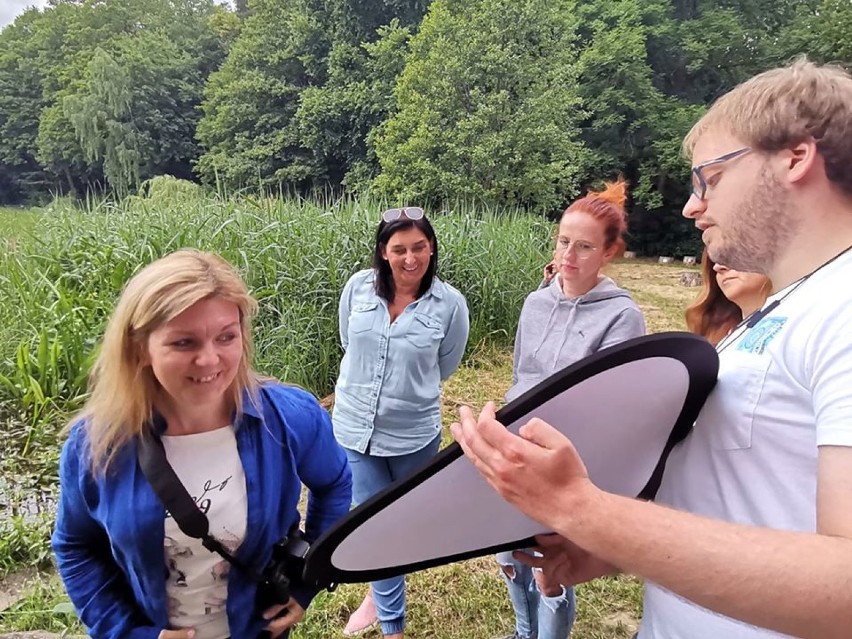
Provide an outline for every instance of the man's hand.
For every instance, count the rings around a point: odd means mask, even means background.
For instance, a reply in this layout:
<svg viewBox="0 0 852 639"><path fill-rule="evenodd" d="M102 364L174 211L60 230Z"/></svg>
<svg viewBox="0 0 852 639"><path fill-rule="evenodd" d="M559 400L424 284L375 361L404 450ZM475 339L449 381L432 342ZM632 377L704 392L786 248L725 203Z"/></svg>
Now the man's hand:
<svg viewBox="0 0 852 639"><path fill-rule="evenodd" d="M273 606L264 611L263 618L272 620L266 628L271 634L274 639L299 622L304 618L305 611L295 599L291 598L286 604ZM276 617L279 613L286 609L286 613L280 617Z"/></svg>
<svg viewBox="0 0 852 639"><path fill-rule="evenodd" d="M553 529L557 528L557 522L564 526L566 519L576 515L576 509L597 491L590 481L585 467L572 443L565 436L541 419L534 418L521 427L518 435L511 434L495 417L494 404L489 401L476 420L470 407L460 407L461 422L451 425L453 436L488 483L508 502L533 519Z"/></svg>
<svg viewBox="0 0 852 639"><path fill-rule="evenodd" d="M183 628L185 629L171 630L162 630L158 636L158 639L193 639L195 632L194 628Z"/></svg>
<svg viewBox="0 0 852 639"><path fill-rule="evenodd" d="M557 596L561 591L561 586L573 586L606 575L619 572L614 566L592 555L560 535L549 534L536 536L536 541L539 545L532 549L543 555L539 557L522 551L516 551L513 555L516 559L534 568L540 568L534 573L540 591L548 596Z"/></svg>

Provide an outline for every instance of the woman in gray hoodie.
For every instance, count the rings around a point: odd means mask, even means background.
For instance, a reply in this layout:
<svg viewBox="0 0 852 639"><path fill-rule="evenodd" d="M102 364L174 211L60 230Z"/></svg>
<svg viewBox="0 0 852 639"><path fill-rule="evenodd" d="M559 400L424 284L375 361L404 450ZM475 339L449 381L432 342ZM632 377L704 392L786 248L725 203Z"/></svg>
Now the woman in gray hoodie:
<svg viewBox="0 0 852 639"><path fill-rule="evenodd" d="M620 179L599 192L591 192L568 207L560 219L554 252L555 275L548 284L528 296L521 312L514 348L513 384L504 399L511 401L554 373L602 349L645 334L645 322L641 311L627 292L601 273L601 269L624 251L626 183ZM511 552L497 554L516 616L516 631L504 639L566 639L570 634L576 612L573 588L563 587L555 591L540 592L532 570L512 557Z"/></svg>

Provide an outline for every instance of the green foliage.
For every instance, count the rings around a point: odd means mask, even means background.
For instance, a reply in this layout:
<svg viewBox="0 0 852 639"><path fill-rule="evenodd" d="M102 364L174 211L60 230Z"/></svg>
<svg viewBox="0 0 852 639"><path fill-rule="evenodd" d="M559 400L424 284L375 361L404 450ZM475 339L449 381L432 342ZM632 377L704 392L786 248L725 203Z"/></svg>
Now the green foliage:
<svg viewBox="0 0 852 639"><path fill-rule="evenodd" d="M0 156L0 186L6 176L18 176L8 200L48 191L79 194L111 187L121 192L158 173L169 173L190 178L192 164L198 154L194 137L203 85L209 73L220 65L233 33L213 0L112 0L108 2L59 0L41 12L29 11L0 35L0 87L10 87L0 100Z"/></svg>
<svg viewBox="0 0 852 639"><path fill-rule="evenodd" d="M0 203L43 202L52 194L131 193L145 180L160 175L200 180L228 191L347 194L376 192L384 197L451 207L461 201L517 206L549 214L589 187L622 172L631 186L631 248L642 253L696 254L700 248L691 224L674 216L688 196L688 165L679 152L681 138L712 100L748 77L804 52L819 61L852 61L852 9L846 0L470 0L257 0L237 2L232 10L211 0L53 0L44 11L28 10L0 33Z"/></svg>
<svg viewBox="0 0 852 639"><path fill-rule="evenodd" d="M506 203L552 210L577 193L578 181L590 158L579 141L577 123L583 107L576 90L576 21L573 2L538 0L480 0L473 2L436 0L411 43L411 51L395 89L398 109L373 137L382 172L375 182L376 188L403 202L468 200Z"/></svg>
<svg viewBox="0 0 852 639"><path fill-rule="evenodd" d="M197 130L198 139L206 150L196 168L204 181L223 184L231 188L273 186L288 183L300 187L325 180L325 170L301 144L298 125L294 117L299 105L299 97L304 87L325 81L325 60L330 44L321 13L312 9L310 0L256 0L222 68L211 76L205 90L203 108L204 116Z"/></svg>
<svg viewBox="0 0 852 639"><path fill-rule="evenodd" d="M195 158L194 134L198 116L194 108L201 96L201 81L193 59L162 34L144 33L132 37L119 39L112 43L113 55L99 48L87 66L83 88L63 100L64 114L73 125L88 162L103 162L104 175L110 186L120 194L134 190L141 181L155 175L177 169L185 176L189 176L189 165Z"/></svg>
<svg viewBox="0 0 852 639"><path fill-rule="evenodd" d="M340 292L351 273L370 264L377 214L385 206L379 201L344 199L330 205L302 200L247 196L233 200L208 199L194 186L168 178L149 181L140 195L112 205L108 201L83 211L60 204L43 217L37 237L19 239L14 251L0 257L0 294L7 302L0 313L0 340L6 345L0 357L0 401L14 402L17 419L39 429L57 406L72 410L82 399L97 340L122 286L141 265L184 246L219 252L239 268L262 305L256 334L257 364L261 371L306 387L321 396L332 390L341 354L337 332L337 309ZM539 218L516 212L463 208L432 216L442 250L440 272L467 296L472 313L471 348L480 343L511 344L522 300L535 286L548 251L551 226ZM18 448L30 448L23 440Z"/></svg>
<svg viewBox="0 0 852 639"><path fill-rule="evenodd" d="M58 454L56 443L61 416L54 413L39 426L35 427L14 417L19 408L13 404L0 402L0 423L5 434L0 445L0 577L20 568L47 567L50 562L49 538L54 524L53 505L56 497Z"/></svg>
<svg viewBox="0 0 852 639"><path fill-rule="evenodd" d="M253 4L223 69L212 77L205 94L204 115L197 134L206 151L197 165L203 180L232 188L286 185L304 190L365 183L376 165L367 148L366 137L386 117L392 105L391 87L402 66L402 56L394 52L403 48L410 28L416 27L428 3L416 0L357 2L349 0L320 1L316 0L259 0ZM370 45L380 36L391 44L372 50Z"/></svg>
<svg viewBox="0 0 852 639"><path fill-rule="evenodd" d="M486 557L414 573L407 578L407 636L413 639L464 639L505 635L512 628L513 620L505 586L492 557ZM577 588L577 620L571 635L573 639L628 639L634 634L641 611L642 584L634 579L624 576L603 578ZM84 632L57 576L41 574L28 585L22 599L0 615L0 631L22 632L36 630L60 633L64 636L82 636ZM358 606L367 587L360 584L343 584L334 593L322 592L314 599L303 621L292 630L291 639L325 639L338 636L350 612ZM379 639L380 633L373 631L363 636L368 639Z"/></svg>
<svg viewBox="0 0 852 639"><path fill-rule="evenodd" d="M61 636L72 635L83 636L84 630L78 619L58 577L54 575L43 577L35 581L26 592L25 596L0 614L0 629L15 632L35 631L61 633Z"/></svg>
<svg viewBox="0 0 852 639"><path fill-rule="evenodd" d="M302 144L325 162L330 182L344 184L353 192L366 188L379 169L374 154L368 146L368 139L371 133L395 108L393 93L394 82L403 69L410 31L395 20L388 26L380 28L378 41L357 46L347 43L334 44L329 56L328 82L321 86L309 86L302 92L297 116Z"/></svg>
<svg viewBox="0 0 852 639"><path fill-rule="evenodd" d="M42 90L38 66L33 58L30 31L37 26L40 14L34 10L30 10L19 16L15 23L0 31L0 204L23 201L28 195L46 187L47 177L35 157L35 140L39 125L38 114L41 108Z"/></svg>
<svg viewBox="0 0 852 639"><path fill-rule="evenodd" d="M40 217L40 213L38 209L31 209L12 207L0 207L0 250L0 254L14 250L20 237L29 234L36 226Z"/></svg>
<svg viewBox="0 0 852 639"><path fill-rule="evenodd" d="M27 567L36 566L45 567L49 565L52 556L49 545L49 540L55 517L52 513L43 512L35 515L9 515L0 509L0 569L0 576L20 567Z"/></svg>
<svg viewBox="0 0 852 639"><path fill-rule="evenodd" d="M162 175L149 179L140 186L140 196L150 201L161 202L168 202L170 206L184 204L198 199L204 195L202 188L197 183L179 179L169 175Z"/></svg>
<svg viewBox="0 0 852 639"><path fill-rule="evenodd" d="M583 140L596 156L588 182L622 171L633 187L629 247L643 254L700 255L701 243L691 222L675 215L689 196L688 164L680 152L680 141L702 113L706 104L744 79L780 62L774 53L775 31L791 19L794 3L757 0L732 0L720 3L655 0L600 0L581 4L581 40L587 44L581 55L580 92L591 115L583 124Z"/></svg>
<svg viewBox="0 0 852 639"><path fill-rule="evenodd" d="M630 184L633 203L629 224L630 232L628 243L631 250L650 255L673 250L681 238L697 238L692 225L671 213L687 195L680 185L688 183L686 163L679 153L680 141L698 115L675 97L667 96L656 86L649 48L654 33L668 23L667 2L631 0L603 0L593 4L580 4L580 40L584 45L579 58L580 73L578 87L588 114L581 124L582 139L595 158L584 181L591 182L623 174ZM679 246L676 253L694 254L695 249L688 246Z"/></svg>
<svg viewBox="0 0 852 639"><path fill-rule="evenodd" d="M778 45L781 56L790 57L797 55L806 54L812 59L826 63L842 63L849 65L852 61L852 3L842 0L813 0L809 2L803 2L796 5L796 19L789 24L778 39Z"/></svg>
<svg viewBox="0 0 852 639"><path fill-rule="evenodd" d="M327 79L324 84L307 87L300 96L300 105L296 114L302 145L311 150L316 158L325 165L328 179L332 185L344 185L351 193L365 189L378 172L378 163L368 140L374 130L396 110L393 88L404 66L409 38L416 31L429 4L429 0L374 0L370 1L334 0L325 5L329 15L327 21L333 34L331 48L327 60Z"/></svg>

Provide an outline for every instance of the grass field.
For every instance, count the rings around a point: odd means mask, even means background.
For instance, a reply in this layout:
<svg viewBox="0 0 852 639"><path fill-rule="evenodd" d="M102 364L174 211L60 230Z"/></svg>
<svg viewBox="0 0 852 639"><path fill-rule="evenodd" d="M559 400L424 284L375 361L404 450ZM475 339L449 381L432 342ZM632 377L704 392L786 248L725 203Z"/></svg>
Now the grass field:
<svg viewBox="0 0 852 639"><path fill-rule="evenodd" d="M36 226L39 217L41 213L38 209L29 209L14 207L0 207L0 247L0 251L9 249L15 245L19 237L33 230Z"/></svg>
<svg viewBox="0 0 852 639"><path fill-rule="evenodd" d="M406 636L415 639L486 639L511 632L512 623L511 609L494 560L488 557L416 573L410 577L408 594L409 622ZM680 272L693 268L639 261L625 261L609 266L608 273L620 284L632 292L645 313L650 332L683 329L682 312L696 292L679 284ZM573 636L578 639L629 638L635 630L641 608L642 585L629 577L602 579L578 588L578 615ZM499 401L509 386L511 375L511 353L506 341L492 340L473 350L464 366L449 380L444 389L444 426L454 420L457 404L466 403L479 407L489 400ZM0 614L0 632L38 629L81 634L58 579L47 570L28 575L20 587L24 597ZM319 596L304 621L293 634L293 639L338 637L350 611L358 605L366 587L346 584L333 593ZM524 268L523 287L534 286L540 257L547 252L542 246L514 260L505 259L496 246L485 270L475 271L468 264L455 264L457 277L471 276L479 283L488 278L501 282L499 268ZM0 256L20 250L17 238L41 227L37 212L22 213L0 209L0 235L7 243L0 242ZM34 531L26 527L16 536L17 544L33 548L17 548L20 559L6 567L20 568L22 563L38 563L44 552L44 525ZM52 476L50 466L58 449L53 426L44 428L35 436L23 433L18 436L33 437L34 444L27 456L47 454L40 467L50 483ZM475 250L475 246L449 244L446 254L456 257ZM64 222L51 221L51 229L70 228L78 223L70 218ZM444 238L461 222L444 221ZM112 228L106 236L117 245L118 230ZM64 250L73 255L74 243L66 241ZM69 259L59 275L76 266ZM3 571L3 547L0 541L0 575ZM459 242L468 235L467 227L457 234ZM477 293L485 299L492 289L482 289ZM488 240L499 243L501 236L498 232ZM378 631L363 636L372 639L379 637ZM519 223L507 235L526 227ZM129 247L135 238L129 236L123 239ZM501 299L494 298L495 306L501 306ZM516 243L510 251L520 252ZM98 256L86 257L94 263ZM529 232L543 237L536 229ZM482 252L472 256L481 260ZM7 414L3 419L15 420Z"/></svg>

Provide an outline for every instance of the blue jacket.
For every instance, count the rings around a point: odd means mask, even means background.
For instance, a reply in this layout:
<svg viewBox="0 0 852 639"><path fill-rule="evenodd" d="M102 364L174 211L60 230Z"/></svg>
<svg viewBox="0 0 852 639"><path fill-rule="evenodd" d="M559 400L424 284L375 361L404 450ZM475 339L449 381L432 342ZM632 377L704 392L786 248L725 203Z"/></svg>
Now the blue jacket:
<svg viewBox="0 0 852 639"><path fill-rule="evenodd" d="M135 442L122 448L106 476L93 477L88 462L88 447L83 424L76 424L64 446L60 461L60 501L52 544L60 574L71 599L93 639L156 639L162 629L168 628L164 550L164 509L138 465ZM351 499L351 475L344 452L334 440L328 415L308 392L276 383L266 383L259 395L259 412L246 397L243 417L235 427L238 452L244 469L247 495L246 537L235 556L260 572L270 559L273 544L282 538L300 518L297 507L303 482L310 491L305 524L306 537L312 541L349 510ZM238 569L232 569L228 580L227 615L233 638L255 639L268 623L255 607L256 584ZM316 592L310 589L294 590L293 596L306 609Z"/></svg>
<svg viewBox="0 0 852 639"><path fill-rule="evenodd" d="M412 303L391 323L386 301L375 292L375 272L370 269L358 272L349 279L341 295L339 310L339 331L344 352L335 391L335 403L332 417L336 437L343 447L363 453L379 456L405 455L420 450L439 435L441 426L440 384L458 368L466 346L469 330L469 315L465 298L458 290L435 277L428 291Z"/></svg>

